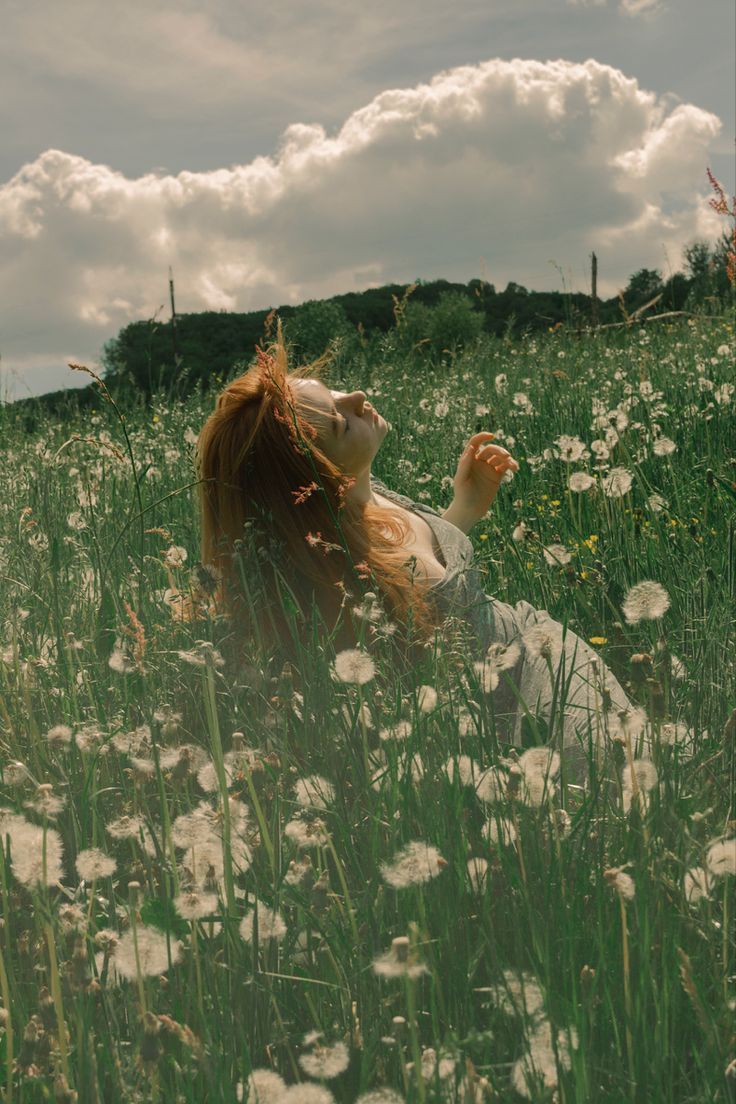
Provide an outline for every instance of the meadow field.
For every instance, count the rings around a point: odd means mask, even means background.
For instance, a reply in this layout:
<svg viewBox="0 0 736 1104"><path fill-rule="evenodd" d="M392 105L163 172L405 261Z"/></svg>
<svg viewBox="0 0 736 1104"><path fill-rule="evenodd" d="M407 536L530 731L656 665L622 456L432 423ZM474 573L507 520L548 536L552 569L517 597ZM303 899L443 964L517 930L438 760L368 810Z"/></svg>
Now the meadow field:
<svg viewBox="0 0 736 1104"><path fill-rule="evenodd" d="M178 1104L402 1104L512 1102L705 1104L736 1099L736 1012L734 751L736 746L736 412L733 317L654 322L578 337L565 328L515 342L494 339L436 362L396 354L390 339L325 378L334 388L363 388L392 425L372 468L388 486L441 509L449 505L456 462L470 434L488 428L521 465L471 535L488 592L511 604L523 598L590 641L635 701L653 756L631 760L630 745L614 727L608 750L617 785L602 786L593 763L587 786L561 785L555 749L497 746L485 668L469 661L459 634L440 635L408 678L391 663L391 627L379 608L366 606L362 648L334 655L305 643L301 663L275 671L257 644L235 665L227 648L228 625L208 600L211 574L200 561L193 447L223 380L183 401L111 402L101 387L97 409L73 422L46 421L31 435L11 404L0 408L0 1091L4 1104L172 1102ZM630 593L643 580L658 583L667 599L633 615Z"/></svg>

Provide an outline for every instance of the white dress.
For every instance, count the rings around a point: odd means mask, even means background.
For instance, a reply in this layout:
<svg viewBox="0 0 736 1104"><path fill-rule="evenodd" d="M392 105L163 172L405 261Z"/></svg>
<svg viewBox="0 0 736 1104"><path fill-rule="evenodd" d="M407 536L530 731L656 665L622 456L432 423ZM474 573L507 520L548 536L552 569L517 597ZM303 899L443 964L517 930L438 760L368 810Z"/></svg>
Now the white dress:
<svg viewBox="0 0 736 1104"><path fill-rule="evenodd" d="M373 475L370 482L378 493L421 515L434 531L448 569L442 580L429 586L429 594L446 614L466 619L473 627L478 659L483 658L492 643L516 644L519 655L513 667L498 673L499 683L491 696L498 739L518 747L552 743L558 748L561 723L566 781L582 783L586 777L591 747L600 762L610 740L606 715L609 710L631 710L635 707L614 675L593 648L572 630L552 619L547 610L537 609L523 599L512 606L484 592L482 574L473 563L475 551L469 537L431 507L388 488ZM532 655L522 637L535 624L545 625L561 638L558 661L552 663L553 682L547 661L542 656ZM644 737L639 738L639 753L649 754L649 745Z"/></svg>

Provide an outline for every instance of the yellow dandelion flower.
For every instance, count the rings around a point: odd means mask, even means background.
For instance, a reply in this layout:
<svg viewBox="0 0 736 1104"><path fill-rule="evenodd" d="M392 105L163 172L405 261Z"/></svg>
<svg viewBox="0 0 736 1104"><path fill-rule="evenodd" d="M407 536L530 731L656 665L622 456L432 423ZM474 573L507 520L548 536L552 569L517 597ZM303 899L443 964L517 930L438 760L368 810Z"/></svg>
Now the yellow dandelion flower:
<svg viewBox="0 0 736 1104"><path fill-rule="evenodd" d="M590 643L597 646L606 644L608 642L608 638L601 636L593 636L588 639Z"/></svg>

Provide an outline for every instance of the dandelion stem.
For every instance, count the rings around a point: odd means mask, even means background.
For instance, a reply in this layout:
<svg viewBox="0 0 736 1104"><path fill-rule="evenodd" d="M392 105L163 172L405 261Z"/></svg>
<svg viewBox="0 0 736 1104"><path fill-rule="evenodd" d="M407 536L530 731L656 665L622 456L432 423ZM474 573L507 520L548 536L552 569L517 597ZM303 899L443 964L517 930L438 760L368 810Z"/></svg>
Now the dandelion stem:
<svg viewBox="0 0 736 1104"><path fill-rule="evenodd" d="M420 1048L417 1027L416 1016L415 981L408 974L404 975L405 979L407 1000L407 1008L411 1045L414 1064L414 1072L420 1104L424 1104L426 1094L422 1068Z"/></svg>
<svg viewBox="0 0 736 1104"><path fill-rule="evenodd" d="M50 978L52 995L58 1026L58 1038L62 1070L65 1078L69 1081L68 1044L63 1005L53 931L50 924L46 922L44 926L50 962Z"/></svg>
<svg viewBox="0 0 736 1104"><path fill-rule="evenodd" d="M10 990L1 945L0 948L0 992L7 1015L5 1026L6 1051L5 1055L6 1075L6 1088L4 1096L4 1104L12 1104L13 1085L14 1052L13 1047L14 1039L11 1010L11 1003Z"/></svg>
<svg viewBox="0 0 736 1104"><path fill-rule="evenodd" d="M622 933L623 974L626 1017L626 1037L627 1053L631 1083L629 1088L633 1096L635 1092L635 1074L633 1058L633 1042L631 1029L632 1019L632 1010L629 975L630 971L627 927L626 908L623 896L619 895L619 900L621 919Z"/></svg>

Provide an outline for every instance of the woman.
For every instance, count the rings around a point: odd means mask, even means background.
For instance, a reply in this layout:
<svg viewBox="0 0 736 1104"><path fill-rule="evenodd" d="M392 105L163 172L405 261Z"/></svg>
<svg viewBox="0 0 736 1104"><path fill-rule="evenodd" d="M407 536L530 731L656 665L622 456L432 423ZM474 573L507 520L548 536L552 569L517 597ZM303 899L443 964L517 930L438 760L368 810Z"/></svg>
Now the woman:
<svg viewBox="0 0 736 1104"><path fill-rule="evenodd" d="M358 644L362 626L355 605L362 591L378 593L402 640L414 647L413 633L424 643L453 616L469 626L476 658L488 658L487 678L498 737L517 746L551 740L565 748L568 772L583 778L591 744L601 754L609 715L634 709L619 683L587 642L523 600L512 607L485 593L467 532L486 514L507 471L518 471L518 463L501 447L490 444L491 433L474 434L461 455L453 481L454 501L443 514L392 490L371 474L371 464L390 427L361 390L345 393L331 390L317 378L327 358L290 372L279 321L276 341L267 352L259 348L255 365L225 388L198 438L203 563L212 563L222 575L222 603L236 624L248 622L263 644L284 646L288 654L315 629L311 618L318 609L337 650ZM253 572L246 562L255 550L260 571Z"/></svg>

